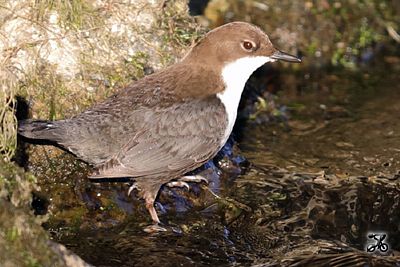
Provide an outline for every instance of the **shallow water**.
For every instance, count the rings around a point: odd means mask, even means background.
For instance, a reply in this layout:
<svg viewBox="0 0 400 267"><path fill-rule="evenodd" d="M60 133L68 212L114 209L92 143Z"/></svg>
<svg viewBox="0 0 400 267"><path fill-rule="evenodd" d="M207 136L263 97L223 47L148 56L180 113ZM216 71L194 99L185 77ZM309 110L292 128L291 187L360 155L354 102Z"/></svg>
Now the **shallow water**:
<svg viewBox="0 0 400 267"><path fill-rule="evenodd" d="M88 262L97 266L218 266L244 265L273 266L316 266L329 264L333 266L387 266L400 265L400 142L400 89L396 71L384 73L385 80L379 74L356 73L344 76L341 72L299 82L299 90L292 92L281 92L280 102L289 108L289 119L271 123L249 123L241 128L239 147L251 164L242 175L224 173L221 177L212 176L210 187L220 198L203 188L195 187L189 194L179 189L165 189L159 199L158 209L167 232L149 234L144 232L146 214L143 210L137 211L126 208L129 218L122 223L114 223L109 227L82 227L78 230L55 230L54 238L64 244ZM369 233L386 234L385 244L390 245L387 253L365 253L366 246L375 242L367 237ZM123 197L113 194L120 206L129 206ZM168 198L176 200L169 203Z"/></svg>

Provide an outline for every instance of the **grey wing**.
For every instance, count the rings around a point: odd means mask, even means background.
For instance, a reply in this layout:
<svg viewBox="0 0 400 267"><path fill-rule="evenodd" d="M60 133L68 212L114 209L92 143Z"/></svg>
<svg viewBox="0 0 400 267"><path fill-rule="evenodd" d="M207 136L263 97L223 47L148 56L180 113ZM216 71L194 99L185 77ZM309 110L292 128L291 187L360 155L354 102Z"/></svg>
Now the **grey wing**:
<svg viewBox="0 0 400 267"><path fill-rule="evenodd" d="M100 165L110 160L111 157L117 154L126 143L128 137L137 135L136 122L129 122L128 117L120 110L114 109L112 114L107 109L103 110L89 110L84 112L71 119L64 121L55 121L57 133L57 143L75 155L82 160L94 166Z"/></svg>
<svg viewBox="0 0 400 267"><path fill-rule="evenodd" d="M117 153L104 164L98 166L97 170L90 178L135 177L152 177L161 175L164 173L177 176L181 175L200 166L217 153L220 147L220 143L224 134L226 126L226 122L219 122L219 118L224 118L224 111L219 100L215 99L201 100L182 103L173 105L167 108L156 110L142 110L140 117L142 121L135 135L126 142ZM211 105L209 101L215 101Z"/></svg>

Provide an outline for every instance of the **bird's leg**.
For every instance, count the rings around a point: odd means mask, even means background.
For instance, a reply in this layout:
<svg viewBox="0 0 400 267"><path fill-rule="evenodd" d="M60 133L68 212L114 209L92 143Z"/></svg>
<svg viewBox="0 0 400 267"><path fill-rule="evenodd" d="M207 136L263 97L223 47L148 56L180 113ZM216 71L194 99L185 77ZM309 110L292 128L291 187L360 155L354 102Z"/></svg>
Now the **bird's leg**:
<svg viewBox="0 0 400 267"><path fill-rule="evenodd" d="M154 223L153 227L149 227L145 229L145 231L150 232L165 230L164 228L158 227L161 228L157 230L158 225L160 222L156 211L154 205L154 203L158 193L159 187L155 188L150 187L146 187L146 184L141 184L140 181L133 181L133 184L129 187L128 192L128 196L131 194L134 189L137 189L141 198L145 200L145 206L148 211L149 212L153 222Z"/></svg>
<svg viewBox="0 0 400 267"><path fill-rule="evenodd" d="M148 192L145 192L143 197L145 201L145 205L150 214L153 221L153 224L146 227L143 230L148 233L154 233L163 232L167 231L167 229L159 225L161 224L154 206L155 199L157 194L155 195L152 194Z"/></svg>
<svg viewBox="0 0 400 267"><path fill-rule="evenodd" d="M154 206L155 198L151 193L145 192L143 196L143 197L145 201L145 206L146 208L149 212L152 219L155 224L159 224L160 222L159 218L158 217L157 213Z"/></svg>

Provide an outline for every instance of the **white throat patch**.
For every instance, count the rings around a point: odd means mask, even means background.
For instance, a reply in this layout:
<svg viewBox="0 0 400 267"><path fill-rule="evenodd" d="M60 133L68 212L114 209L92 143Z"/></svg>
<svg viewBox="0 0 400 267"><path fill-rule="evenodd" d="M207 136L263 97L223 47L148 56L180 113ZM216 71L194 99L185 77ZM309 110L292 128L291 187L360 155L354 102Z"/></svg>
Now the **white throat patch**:
<svg viewBox="0 0 400 267"><path fill-rule="evenodd" d="M264 64L268 62L273 62L277 60L268 57L258 56L256 57L249 57L241 58L229 64L223 68L222 73L223 80L225 84L225 90L222 92L217 94L217 96L221 101L225 108L228 118L228 126L225 132L224 137L222 141L221 146L223 146L229 137L233 128L237 115L237 111L240 100L245 84L250 76L256 69L260 67Z"/></svg>

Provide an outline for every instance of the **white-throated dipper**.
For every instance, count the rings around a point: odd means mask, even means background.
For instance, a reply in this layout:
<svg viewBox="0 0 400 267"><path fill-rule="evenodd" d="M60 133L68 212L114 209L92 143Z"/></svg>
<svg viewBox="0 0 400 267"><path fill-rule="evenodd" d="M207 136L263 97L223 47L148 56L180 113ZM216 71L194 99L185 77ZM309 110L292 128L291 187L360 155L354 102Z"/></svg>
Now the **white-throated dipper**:
<svg viewBox="0 0 400 267"><path fill-rule="evenodd" d="M194 170L213 157L227 141L236 119L238 105L247 79L256 69L266 63L281 60L292 62L301 62L299 58L282 52L274 48L267 35L256 26L242 22L233 22L217 28L207 33L203 39L198 42L180 62L139 80L89 109L69 119L56 121L38 121L26 120L19 123L18 133L26 138L48 140L55 143L96 168L90 178L115 178L128 177L133 179L140 195L145 201L153 221L160 223L154 207L154 202L161 186L173 180L183 183L187 181L200 181L201 177L183 176L188 172Z"/></svg>

